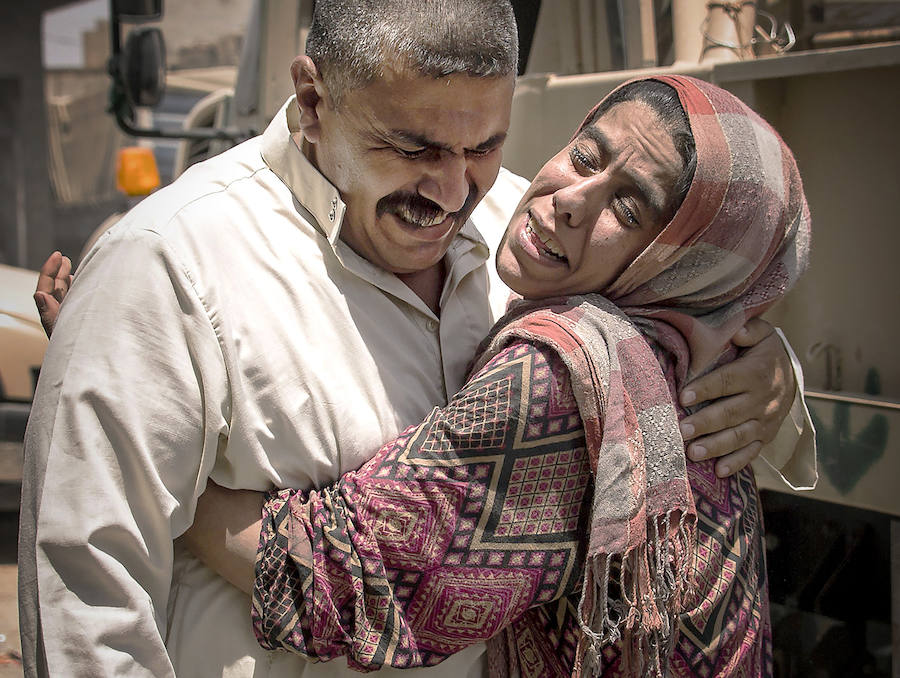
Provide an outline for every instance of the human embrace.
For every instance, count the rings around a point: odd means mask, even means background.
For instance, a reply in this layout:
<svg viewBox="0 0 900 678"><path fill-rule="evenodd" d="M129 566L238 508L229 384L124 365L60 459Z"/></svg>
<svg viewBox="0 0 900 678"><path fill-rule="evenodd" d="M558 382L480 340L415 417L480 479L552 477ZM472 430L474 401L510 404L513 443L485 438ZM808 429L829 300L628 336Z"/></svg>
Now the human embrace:
<svg viewBox="0 0 900 678"><path fill-rule="evenodd" d="M28 675L343 676L352 667L444 675L772 675L760 507L749 460L771 441L795 394L772 377L789 363L775 335L739 355L733 338L761 333L756 317L785 294L805 266L810 224L795 162L778 135L735 97L707 83L674 75L637 81L606 97L530 185L499 169L515 73L515 26L506 1L318 3L306 53L292 64L296 92L263 135L195 168L139 205L96 244L80 266L53 330L27 434L20 554L23 647ZM521 297L494 329L488 299L509 296L485 266L501 220L510 222L496 255L501 279ZM808 450L787 451L791 483L809 483L815 469ZM683 405L704 402L711 395L724 401L689 415ZM753 387L714 392L736 376ZM684 459L687 426L699 440ZM245 593L254 581L252 627ZM746 422L723 412L741 408Z"/></svg>

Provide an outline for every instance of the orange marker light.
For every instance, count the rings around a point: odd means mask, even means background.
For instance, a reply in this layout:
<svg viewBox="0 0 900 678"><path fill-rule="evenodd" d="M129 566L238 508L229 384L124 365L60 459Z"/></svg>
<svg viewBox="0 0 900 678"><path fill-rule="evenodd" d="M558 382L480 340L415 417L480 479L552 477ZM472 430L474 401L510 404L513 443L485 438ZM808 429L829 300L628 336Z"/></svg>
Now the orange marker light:
<svg viewBox="0 0 900 678"><path fill-rule="evenodd" d="M150 148L138 146L120 148L118 153L117 172L117 188L128 196L140 196L147 195L160 186L160 177L154 156Z"/></svg>

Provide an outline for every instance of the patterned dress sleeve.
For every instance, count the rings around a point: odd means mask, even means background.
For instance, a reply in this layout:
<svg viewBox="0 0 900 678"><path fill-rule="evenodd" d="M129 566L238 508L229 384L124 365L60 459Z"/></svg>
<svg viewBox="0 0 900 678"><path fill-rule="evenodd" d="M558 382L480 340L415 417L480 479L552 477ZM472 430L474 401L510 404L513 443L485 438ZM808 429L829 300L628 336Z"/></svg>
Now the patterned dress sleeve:
<svg viewBox="0 0 900 678"><path fill-rule="evenodd" d="M589 513L591 476L585 449L584 431L565 366L552 351L521 342L509 346L476 374L445 408L436 408L422 424L409 428L357 471L346 474L332 486L319 491L276 490L267 497L257 559L252 614L257 640L267 649L283 648L318 661L346 655L349 666L362 670L433 665L469 645L491 638L530 609L580 591L584 550L581 540Z"/></svg>

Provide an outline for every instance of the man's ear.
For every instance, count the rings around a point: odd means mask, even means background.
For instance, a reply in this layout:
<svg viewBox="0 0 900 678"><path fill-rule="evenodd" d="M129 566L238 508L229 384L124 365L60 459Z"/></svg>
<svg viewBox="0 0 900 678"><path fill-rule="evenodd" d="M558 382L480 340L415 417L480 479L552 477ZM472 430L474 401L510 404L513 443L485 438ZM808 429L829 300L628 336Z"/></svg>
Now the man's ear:
<svg viewBox="0 0 900 678"><path fill-rule="evenodd" d="M295 89L300 115L300 127L305 139L310 143L318 143L321 131L321 125L319 115L319 106L324 104L326 95L325 85L315 64L308 56L302 55L295 58L291 65L291 73Z"/></svg>

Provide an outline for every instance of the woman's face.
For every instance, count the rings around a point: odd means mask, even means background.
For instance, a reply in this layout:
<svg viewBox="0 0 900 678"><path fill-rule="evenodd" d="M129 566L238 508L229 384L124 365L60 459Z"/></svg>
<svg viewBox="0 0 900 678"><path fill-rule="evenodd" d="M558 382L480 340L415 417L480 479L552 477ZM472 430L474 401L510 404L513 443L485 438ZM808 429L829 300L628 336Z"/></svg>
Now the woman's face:
<svg viewBox="0 0 900 678"><path fill-rule="evenodd" d="M506 284L527 299L602 291L644 250L666 225L677 181L683 169L683 162L670 135L652 109L642 102L628 101L616 105L579 133L578 137L548 162L539 172L517 208L504 237L497 255L498 272Z"/></svg>

